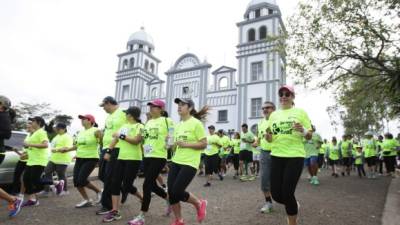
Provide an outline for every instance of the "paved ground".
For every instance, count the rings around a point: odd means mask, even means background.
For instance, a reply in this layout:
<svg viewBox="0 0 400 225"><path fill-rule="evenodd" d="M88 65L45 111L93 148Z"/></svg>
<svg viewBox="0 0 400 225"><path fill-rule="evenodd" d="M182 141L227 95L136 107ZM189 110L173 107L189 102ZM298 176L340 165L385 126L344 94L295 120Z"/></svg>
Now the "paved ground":
<svg viewBox="0 0 400 225"><path fill-rule="evenodd" d="M331 177L328 171L323 171L320 176L321 185L317 187L311 186L307 181L304 174L299 183L296 194L301 205L299 220L299 225L380 225L387 192L390 182L390 178L384 177L374 180L360 179L353 174L352 176L335 178ZM205 177L197 177L188 189L197 195L207 199L209 203L207 219L203 224L210 225L232 225L237 224L262 225L266 224L273 225L285 225L285 218L284 207L275 204L275 210L272 214L266 215L260 214L258 210L263 205L263 198L259 190L259 180L242 183L227 176L223 182L215 181L212 187L208 188L202 187ZM74 205L81 200L78 194L72 187L69 196L44 198L40 200L40 206L29 208L24 208L17 218L11 220L7 219L5 204L0 205L0 224L9 225L13 224L36 225L46 224L50 225L101 224L101 217L94 214L96 207L75 210ZM170 219L162 216L166 205L159 197L154 197L146 223L152 225L169 225ZM127 203L121 210L123 219L111 224L125 224L131 217L139 212L140 206L134 197L130 196ZM186 203L183 213L188 225L195 224L195 211ZM136 180L136 185L141 186L143 179Z"/></svg>

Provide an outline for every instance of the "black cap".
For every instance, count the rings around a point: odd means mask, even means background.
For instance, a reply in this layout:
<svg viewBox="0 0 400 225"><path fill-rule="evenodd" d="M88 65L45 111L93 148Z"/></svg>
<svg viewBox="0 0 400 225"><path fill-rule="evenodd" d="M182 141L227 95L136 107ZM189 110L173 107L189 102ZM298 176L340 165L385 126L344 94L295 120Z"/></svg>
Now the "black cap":
<svg viewBox="0 0 400 225"><path fill-rule="evenodd" d="M37 122L40 127L46 126L45 125L45 121L42 117L38 116L36 116L34 117L28 118L29 121L33 121Z"/></svg>
<svg viewBox="0 0 400 225"><path fill-rule="evenodd" d="M141 109L140 108L135 106L132 106L127 109L123 111L125 112L125 113L130 115L134 118L136 119L134 120L139 120L140 118L141 113Z"/></svg>
<svg viewBox="0 0 400 225"><path fill-rule="evenodd" d="M182 103L186 104L190 107L195 107L195 105L192 99L188 98L175 98L174 102L177 104Z"/></svg>
<svg viewBox="0 0 400 225"><path fill-rule="evenodd" d="M208 129L210 129L215 130L215 126L214 125L210 125L209 127L208 125Z"/></svg>
<svg viewBox="0 0 400 225"><path fill-rule="evenodd" d="M218 133L223 134L224 134L224 130L223 129L219 129L218 132Z"/></svg>
<svg viewBox="0 0 400 225"><path fill-rule="evenodd" d="M67 127L65 123L57 123L56 128L58 129L62 129L66 130Z"/></svg>
<svg viewBox="0 0 400 225"><path fill-rule="evenodd" d="M118 104L114 97L110 96L108 96L104 98L102 102L99 106L102 107L105 105L103 104L109 103L113 105L118 105Z"/></svg>

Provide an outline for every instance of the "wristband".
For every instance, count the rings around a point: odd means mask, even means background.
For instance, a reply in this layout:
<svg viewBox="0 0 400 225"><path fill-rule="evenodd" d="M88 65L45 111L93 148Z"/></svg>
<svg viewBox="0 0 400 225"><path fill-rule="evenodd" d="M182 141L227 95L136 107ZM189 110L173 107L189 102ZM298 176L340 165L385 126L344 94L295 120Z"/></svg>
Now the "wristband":
<svg viewBox="0 0 400 225"><path fill-rule="evenodd" d="M119 139L124 140L125 140L126 136L125 134L120 134Z"/></svg>

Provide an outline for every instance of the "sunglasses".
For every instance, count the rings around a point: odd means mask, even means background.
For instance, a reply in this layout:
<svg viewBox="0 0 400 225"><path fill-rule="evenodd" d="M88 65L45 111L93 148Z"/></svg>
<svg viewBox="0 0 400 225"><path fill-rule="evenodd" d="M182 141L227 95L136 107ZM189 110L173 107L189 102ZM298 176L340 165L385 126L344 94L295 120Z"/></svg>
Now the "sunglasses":
<svg viewBox="0 0 400 225"><path fill-rule="evenodd" d="M285 97L283 96L287 97L290 97L292 94L288 92L280 92L279 95L279 97Z"/></svg>
<svg viewBox="0 0 400 225"><path fill-rule="evenodd" d="M261 108L264 110L270 109L274 109L274 107L272 106L268 106L266 107Z"/></svg>

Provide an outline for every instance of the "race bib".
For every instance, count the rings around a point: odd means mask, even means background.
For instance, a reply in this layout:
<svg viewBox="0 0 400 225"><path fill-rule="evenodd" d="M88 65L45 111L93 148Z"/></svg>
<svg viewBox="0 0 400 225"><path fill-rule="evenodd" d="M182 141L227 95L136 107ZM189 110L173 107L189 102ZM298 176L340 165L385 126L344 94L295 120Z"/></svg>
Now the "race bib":
<svg viewBox="0 0 400 225"><path fill-rule="evenodd" d="M206 151L211 151L211 145L207 145Z"/></svg>
<svg viewBox="0 0 400 225"><path fill-rule="evenodd" d="M242 149L246 149L247 148L247 144L243 142L240 144L240 148Z"/></svg>
<svg viewBox="0 0 400 225"><path fill-rule="evenodd" d="M153 150L151 145L145 145L143 146L144 152L145 155L149 155L152 151Z"/></svg>

